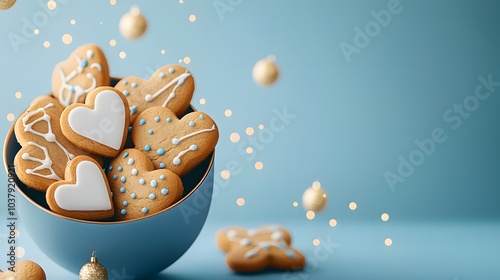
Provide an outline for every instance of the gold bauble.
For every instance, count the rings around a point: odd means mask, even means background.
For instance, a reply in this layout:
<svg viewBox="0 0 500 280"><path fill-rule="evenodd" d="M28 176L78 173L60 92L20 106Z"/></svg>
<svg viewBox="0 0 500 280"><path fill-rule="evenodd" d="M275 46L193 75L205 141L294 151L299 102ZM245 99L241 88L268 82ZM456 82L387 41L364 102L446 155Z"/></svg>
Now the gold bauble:
<svg viewBox="0 0 500 280"><path fill-rule="evenodd" d="M16 2L16 0L0 0L0 10L7 10L11 8Z"/></svg>
<svg viewBox="0 0 500 280"><path fill-rule="evenodd" d="M322 189L320 183L316 181L317 182L314 182L312 186L307 189L306 190L303 194L302 198L302 202L305 209L309 211L318 212L322 211L326 206L327 204L327 196L323 188Z"/></svg>
<svg viewBox="0 0 500 280"><path fill-rule="evenodd" d="M263 86L269 86L275 83L279 76L279 71L278 67L275 62L274 57L270 56L270 57L259 60L254 66L252 74L253 74L253 78L255 82Z"/></svg>
<svg viewBox="0 0 500 280"><path fill-rule="evenodd" d="M134 40L140 38L145 32L147 28L147 22L146 18L142 15L137 7L132 7L129 12L122 16L119 23L119 28L120 32L125 38Z"/></svg>
<svg viewBox="0 0 500 280"><path fill-rule="evenodd" d="M98 263L95 251L92 254L90 263L85 264L81 269L79 275L80 280L108 280L108 276L107 271L105 267L99 263Z"/></svg>

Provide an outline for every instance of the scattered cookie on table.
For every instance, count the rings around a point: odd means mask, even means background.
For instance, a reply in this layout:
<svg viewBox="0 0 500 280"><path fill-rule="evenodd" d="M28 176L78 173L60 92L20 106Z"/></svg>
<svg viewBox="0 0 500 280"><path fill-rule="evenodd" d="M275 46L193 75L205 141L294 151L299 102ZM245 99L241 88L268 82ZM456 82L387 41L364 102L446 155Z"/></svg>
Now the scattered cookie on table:
<svg viewBox="0 0 500 280"><path fill-rule="evenodd" d="M186 115L179 120L173 112L167 108L161 107L152 107L140 114L133 125L131 136L136 149L144 151L153 162L155 167L160 169L165 168L173 172L182 177L199 164L213 151L218 141L219 133L217 126L213 120L206 113L200 112L193 112Z"/></svg>
<svg viewBox="0 0 500 280"><path fill-rule="evenodd" d="M47 203L53 212L72 218L86 220L101 220L113 217L114 211L111 195L111 191L106 177L100 165L92 158L85 156L77 156L66 167L64 180L54 183L47 189L46 196Z"/></svg>
<svg viewBox="0 0 500 280"><path fill-rule="evenodd" d="M95 43L81 46L74 50L66 60L59 63L55 66L52 76L52 93L55 98L59 100L60 104L66 107L74 103L83 103L88 93L97 87L102 86L109 86L110 82L109 67L105 56L102 50Z"/></svg>
<svg viewBox="0 0 500 280"><path fill-rule="evenodd" d="M291 235L287 230L279 226L272 225L254 229L248 230L238 227L230 227L226 229L218 231L216 235L216 241L220 249L227 253L226 260L228 267L237 272L255 272L270 268L284 270L297 270L302 269L305 265L305 257L298 251L291 247Z"/></svg>
<svg viewBox="0 0 500 280"><path fill-rule="evenodd" d="M130 109L130 124L134 122L138 115L148 108L156 106L160 106L168 108L173 111L180 118L189 106L194 92L194 80L192 74L185 68L179 65L165 65L156 71L148 81L137 77L127 77L121 80L116 84L115 88L123 92L129 101Z"/></svg>
<svg viewBox="0 0 500 280"><path fill-rule="evenodd" d="M110 163L107 173L108 180L110 184L113 195L113 201L116 213L116 220L130 220L144 217L158 212L167 208L179 200L183 194L183 185L181 179L171 171L163 169L155 170L152 161L142 152L135 149L125 149L114 159Z"/></svg>
<svg viewBox="0 0 500 280"><path fill-rule="evenodd" d="M0 271L0 279L3 280L46 280L46 275L42 267L36 263L32 261L28 260L20 260L16 262L13 271L9 269L5 272Z"/></svg>

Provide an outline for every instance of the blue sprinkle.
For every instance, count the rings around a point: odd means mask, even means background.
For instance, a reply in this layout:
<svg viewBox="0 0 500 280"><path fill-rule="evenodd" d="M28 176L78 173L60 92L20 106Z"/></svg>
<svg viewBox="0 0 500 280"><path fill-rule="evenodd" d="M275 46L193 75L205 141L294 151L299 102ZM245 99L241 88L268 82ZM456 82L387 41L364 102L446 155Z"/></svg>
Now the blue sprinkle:
<svg viewBox="0 0 500 280"><path fill-rule="evenodd" d="M167 118L167 122L170 122L168 123L172 122L172 119L171 118Z"/></svg>
<svg viewBox="0 0 500 280"><path fill-rule="evenodd" d="M287 257L292 258L296 257L295 256L294 252L290 250L286 251L286 253Z"/></svg>
<svg viewBox="0 0 500 280"><path fill-rule="evenodd" d="M159 77L162 78L166 77L165 76L165 73L161 72L160 74L159 72Z"/></svg>
<svg viewBox="0 0 500 280"><path fill-rule="evenodd" d="M124 209L122 209L121 212L122 215L126 215L127 211Z"/></svg>
<svg viewBox="0 0 500 280"><path fill-rule="evenodd" d="M108 170L112 170L114 168L110 165L108 169Z"/></svg>
<svg viewBox="0 0 500 280"><path fill-rule="evenodd" d="M123 156L124 160L127 156L128 158L129 153L127 152L125 152Z"/></svg>
<svg viewBox="0 0 500 280"><path fill-rule="evenodd" d="M139 123L140 126L141 124L141 126L145 124L147 122L143 119L141 119Z"/></svg>
<svg viewBox="0 0 500 280"><path fill-rule="evenodd" d="M125 192L125 188L123 187L120 188L120 193L124 193Z"/></svg>
<svg viewBox="0 0 500 280"><path fill-rule="evenodd" d="M284 242L280 242L279 244L279 248L284 249L286 248L286 244Z"/></svg>
<svg viewBox="0 0 500 280"><path fill-rule="evenodd" d="M197 145L194 145L194 144L190 146L190 150L195 151L198 149Z"/></svg>
<svg viewBox="0 0 500 280"><path fill-rule="evenodd" d="M123 93L127 98L129 95L129 91L128 90L124 90Z"/></svg>
<svg viewBox="0 0 500 280"><path fill-rule="evenodd" d="M148 208L147 207L143 207L141 211L143 211L141 212L145 214L148 213Z"/></svg>
<svg viewBox="0 0 500 280"><path fill-rule="evenodd" d="M160 148L160 149L157 150L157 154L161 156L162 155L164 155L165 151L165 150Z"/></svg>
<svg viewBox="0 0 500 280"><path fill-rule="evenodd" d="M133 174L134 176L138 174L138 170L134 168L131 172L132 176Z"/></svg>
<svg viewBox="0 0 500 280"><path fill-rule="evenodd" d="M149 131L148 129L148 134L151 134L149 135L153 134L153 130L151 128Z"/></svg>
<svg viewBox="0 0 500 280"><path fill-rule="evenodd" d="M143 185L145 184L145 180L141 178L139 181L140 184Z"/></svg>
<svg viewBox="0 0 500 280"><path fill-rule="evenodd" d="M127 163L129 164L127 165L131 165L134 164L135 160L132 158L130 158Z"/></svg>
<svg viewBox="0 0 500 280"><path fill-rule="evenodd" d="M153 187L157 187L157 181L156 180L152 180L150 183L151 186Z"/></svg>
<svg viewBox="0 0 500 280"><path fill-rule="evenodd" d="M128 83L127 79L126 81L125 79L123 82L124 85L127 85Z"/></svg>
<svg viewBox="0 0 500 280"><path fill-rule="evenodd" d="M189 124L189 126L193 127L195 124L195 122L194 121L190 121Z"/></svg>
<svg viewBox="0 0 500 280"><path fill-rule="evenodd" d="M169 68L168 72L169 70L169 73L174 73L175 72L174 68Z"/></svg>
<svg viewBox="0 0 500 280"><path fill-rule="evenodd" d="M117 179L117 175L115 175L117 174L113 175L113 179L116 180Z"/></svg>
<svg viewBox="0 0 500 280"><path fill-rule="evenodd" d="M154 200L156 197L156 195L152 193L149 195L149 199Z"/></svg>
<svg viewBox="0 0 500 280"><path fill-rule="evenodd" d="M165 175L160 175L160 177L158 177L162 180L165 180Z"/></svg>
<svg viewBox="0 0 500 280"><path fill-rule="evenodd" d="M133 106L131 107L130 108L130 112L131 114L135 114L137 111L137 106Z"/></svg>
<svg viewBox="0 0 500 280"><path fill-rule="evenodd" d="M165 162L164 164L163 162L159 164L160 169L161 168L165 168L166 167Z"/></svg>
<svg viewBox="0 0 500 280"><path fill-rule="evenodd" d="M132 199L135 199L137 197L135 193L132 193L131 196Z"/></svg>
<svg viewBox="0 0 500 280"><path fill-rule="evenodd" d="M125 176L121 176L121 182L126 182L126 180Z"/></svg>
<svg viewBox="0 0 500 280"><path fill-rule="evenodd" d="M164 188L161 190L161 192L163 195L167 195L168 193L168 189Z"/></svg>
<svg viewBox="0 0 500 280"><path fill-rule="evenodd" d="M127 201L123 201L122 205L126 207L127 205L128 207L128 202Z"/></svg>
<svg viewBox="0 0 500 280"><path fill-rule="evenodd" d="M72 86L71 85L70 91L71 93L75 93L75 88Z"/></svg>
<svg viewBox="0 0 500 280"><path fill-rule="evenodd" d="M161 121L160 120L160 117L157 116L153 119L157 122Z"/></svg>
<svg viewBox="0 0 500 280"><path fill-rule="evenodd" d="M123 171L123 167L121 166L120 165L117 169L119 170L117 171L121 171L119 172Z"/></svg>
<svg viewBox="0 0 500 280"><path fill-rule="evenodd" d="M180 79L178 82L178 84L179 86L184 84L185 80L184 79Z"/></svg>
<svg viewBox="0 0 500 280"><path fill-rule="evenodd" d="M146 144L144 148L145 151L150 151L151 150L151 146L148 144Z"/></svg>
<svg viewBox="0 0 500 280"><path fill-rule="evenodd" d="M81 62L81 67L84 68L88 66L88 62L87 59L82 59Z"/></svg>
<svg viewBox="0 0 500 280"><path fill-rule="evenodd" d="M269 250L270 247L269 244L265 243L261 243L262 248L265 250Z"/></svg>
<svg viewBox="0 0 500 280"><path fill-rule="evenodd" d="M204 115L200 115L199 118L203 120L204 120Z"/></svg>
<svg viewBox="0 0 500 280"><path fill-rule="evenodd" d="M136 82L132 82L131 87L133 88L137 88L137 83Z"/></svg>

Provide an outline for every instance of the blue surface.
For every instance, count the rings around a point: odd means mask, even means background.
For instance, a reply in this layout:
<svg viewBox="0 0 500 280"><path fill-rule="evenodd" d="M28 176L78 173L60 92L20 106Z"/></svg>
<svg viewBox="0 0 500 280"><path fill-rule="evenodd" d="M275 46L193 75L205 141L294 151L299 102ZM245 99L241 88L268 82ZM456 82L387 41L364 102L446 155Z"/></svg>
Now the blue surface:
<svg viewBox="0 0 500 280"><path fill-rule="evenodd" d="M58 1L58 8L39 27L39 35L22 34L23 26L45 10L36 1L19 1L12 9L0 12L0 90L2 94L0 132L4 136L12 123L5 118L9 112L18 117L33 98L49 92L53 66L79 45L91 42L101 45L107 56L113 76L135 75L146 79L159 66L187 57L192 61L187 65L196 79L196 90L192 105L216 119L222 136L217 147L216 175L226 169L232 171L229 180L217 179L212 206L205 229L188 253L165 272L163 278L195 279L206 276L225 278L251 278L232 274L226 268L213 240L216 229L228 225L257 226L270 223L280 223L291 228L294 244L308 256L314 253L313 239L330 237L341 246L308 274L293 278L280 273L266 273L257 276L272 279L319 279L327 275L337 279L498 279L500 274L497 263L499 258L500 195L499 182L500 141L498 85L487 87L483 80L500 81L499 1L419 1L401 0L398 5L389 0L363 1L212 0L206 1L150 1L137 3L149 22L148 34L138 41L126 41L118 32L118 19L135 3L121 0L114 6L107 1ZM328 194L329 206L312 221L307 220L300 202L302 193L315 180L319 180ZM254 84L250 73L256 61L273 54L282 73L278 83L269 89ZM50 263L21 231L20 241L27 252L25 256L45 264L51 279L70 279L55 265ZM270 129L272 123L284 110L292 116L280 131ZM373 14L388 14L380 10L392 11L390 22L376 29ZM398 171L398 166L412 158L423 162L407 174ZM443 135L434 138L435 148L424 153L415 142L426 142L437 131ZM366 28L374 35L363 43L357 30ZM389 184L385 176L389 172L400 177L401 182ZM16 35L25 38L16 49L8 38ZM1 226L0 248L7 248L5 227ZM341 47L348 44L357 49L346 57ZM61 38L67 32L74 38L70 45L63 44ZM474 99L476 88L482 85L479 94L490 94L482 100ZM240 142L232 143L228 137L234 132L241 134ZM336 228L328 227L328 221L333 218L339 222ZM382 212L391 215L388 223L380 220ZM253 167L258 160L265 165L260 172ZM389 248L383 244L387 236L395 242ZM256 135L246 136L246 127L253 127ZM248 156L243 149L253 145L254 153ZM470 110L460 114L456 109L459 104ZM352 200L358 204L354 212L347 207ZM238 207L237 198L245 198L245 206ZM0 221L6 221L5 212L0 210ZM124 60L118 56L122 50L128 55ZM191 14L197 15L195 23L188 20ZM231 118L224 115L226 108L232 111ZM6 193L1 191L0 201L6 201ZM109 46L110 39L116 40L116 47ZM22 92L22 99L15 98L16 91ZM44 41L50 41L50 48L43 47Z"/></svg>

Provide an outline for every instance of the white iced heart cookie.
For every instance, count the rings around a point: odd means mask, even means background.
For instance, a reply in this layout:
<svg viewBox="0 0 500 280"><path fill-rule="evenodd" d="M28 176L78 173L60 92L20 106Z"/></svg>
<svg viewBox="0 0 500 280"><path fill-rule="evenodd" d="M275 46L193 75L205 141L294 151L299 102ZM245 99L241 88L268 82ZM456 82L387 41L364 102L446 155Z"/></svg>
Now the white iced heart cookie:
<svg viewBox="0 0 500 280"><path fill-rule="evenodd" d="M73 218L87 220L100 220L112 217L114 212L109 184L105 175L99 164L92 158L85 156L77 156L68 164L65 170L65 180L53 183L47 190L46 196L47 202L51 210L59 214Z"/></svg>
<svg viewBox="0 0 500 280"><path fill-rule="evenodd" d="M84 104L73 104L67 107L63 112L61 116L61 126L63 134L73 143L79 147L90 152L106 157L115 157L123 148L127 136L130 111L126 98L120 91L110 87L99 87L89 93Z"/></svg>

